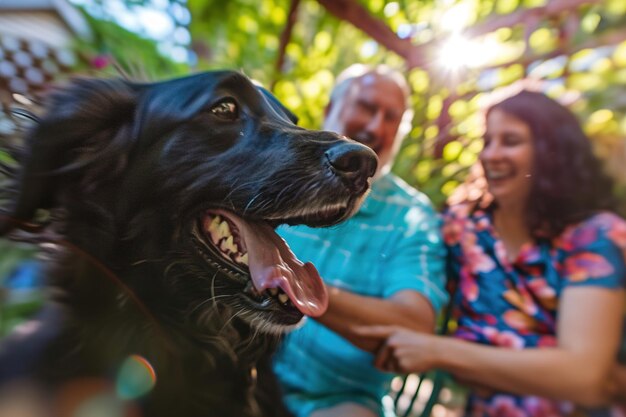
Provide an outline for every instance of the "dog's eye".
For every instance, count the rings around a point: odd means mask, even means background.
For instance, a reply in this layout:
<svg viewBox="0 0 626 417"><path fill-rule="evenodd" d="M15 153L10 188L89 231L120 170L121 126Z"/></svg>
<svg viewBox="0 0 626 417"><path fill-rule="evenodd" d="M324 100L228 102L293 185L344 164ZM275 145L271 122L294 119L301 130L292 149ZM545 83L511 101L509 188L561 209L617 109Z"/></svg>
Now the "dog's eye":
<svg viewBox="0 0 626 417"><path fill-rule="evenodd" d="M219 118L232 121L238 119L238 107L236 102L231 98L227 98L214 105L210 110L211 113Z"/></svg>

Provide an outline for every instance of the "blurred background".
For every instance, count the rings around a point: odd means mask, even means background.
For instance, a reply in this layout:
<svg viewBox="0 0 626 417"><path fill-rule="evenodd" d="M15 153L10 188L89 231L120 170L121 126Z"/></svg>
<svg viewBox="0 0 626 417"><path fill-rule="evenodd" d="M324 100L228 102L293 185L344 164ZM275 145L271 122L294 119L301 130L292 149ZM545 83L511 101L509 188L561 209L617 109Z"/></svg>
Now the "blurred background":
<svg viewBox="0 0 626 417"><path fill-rule="evenodd" d="M135 80L152 81L215 68L237 68L272 90L300 119L302 127L319 128L329 92L337 73L354 62L386 63L405 72L413 89L414 122L393 171L427 194L439 208L465 176L481 150L482 109L504 90L528 84L570 106L578 115L608 171L617 181L615 192L620 201L620 213L626 216L626 0L267 0L0 0L0 140L10 140L18 126L8 110L36 102L51 84L75 75L116 76L123 74ZM0 336L39 306L37 263L29 261L34 252L31 247L0 241ZM441 399L449 408L434 410L439 417L458 406L457 390L443 390ZM428 386L417 400L421 408L428 399ZM405 391L413 393L419 380L410 379ZM409 399L400 399L400 407L409 407ZM11 158L0 150L2 161Z"/></svg>
<svg viewBox="0 0 626 417"><path fill-rule="evenodd" d="M75 74L118 75L122 72L135 79L150 81L216 68L236 68L270 88L300 119L301 126L318 129L330 89L338 72L353 62L386 63L405 71L413 88L414 124L394 170L441 205L474 163L481 146L482 118L480 111L500 88L525 82L571 106L577 112L607 168L621 183L615 193L626 200L626 1L617 0L251 0L0 0L0 99L5 110L10 104L35 97L51 83ZM0 124L0 133L12 129L5 116Z"/></svg>

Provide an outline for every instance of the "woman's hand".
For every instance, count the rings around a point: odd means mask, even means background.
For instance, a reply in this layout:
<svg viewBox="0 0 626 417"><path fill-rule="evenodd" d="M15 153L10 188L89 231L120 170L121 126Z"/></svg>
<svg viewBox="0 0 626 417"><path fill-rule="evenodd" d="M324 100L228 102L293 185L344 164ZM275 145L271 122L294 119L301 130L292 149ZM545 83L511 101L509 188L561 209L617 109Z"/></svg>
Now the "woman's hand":
<svg viewBox="0 0 626 417"><path fill-rule="evenodd" d="M361 336L381 340L382 344L376 353L375 366L384 371L398 373L421 373L432 369L437 366L439 336L412 331L398 326L362 326L355 330Z"/></svg>

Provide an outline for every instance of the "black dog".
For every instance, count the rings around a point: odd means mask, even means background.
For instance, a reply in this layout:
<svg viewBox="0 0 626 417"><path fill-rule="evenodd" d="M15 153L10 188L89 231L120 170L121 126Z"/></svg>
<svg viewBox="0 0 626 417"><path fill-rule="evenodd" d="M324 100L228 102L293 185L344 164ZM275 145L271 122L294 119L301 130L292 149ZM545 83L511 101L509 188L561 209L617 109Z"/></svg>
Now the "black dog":
<svg viewBox="0 0 626 417"><path fill-rule="evenodd" d="M352 215L368 188L368 180L377 168L373 151L334 133L305 130L294 125L294 117L270 94L236 71L210 72L156 84L135 84L120 80L79 80L51 95L43 116L28 136L16 188L16 200L1 225L2 233L18 228L57 237L45 246L54 253L49 271L52 298L42 319L25 328L35 329L10 336L0 348L0 387L20 379L41 394L55 416L107 395L129 415L180 417L208 416L237 417L279 414L280 400L263 391L272 385L259 361L275 343L278 334L298 323L304 314L314 316L323 313L328 299L314 267L301 264L272 229L282 223L329 227ZM156 383L147 394L120 392L120 373L120 369L133 358L156 375Z"/></svg>

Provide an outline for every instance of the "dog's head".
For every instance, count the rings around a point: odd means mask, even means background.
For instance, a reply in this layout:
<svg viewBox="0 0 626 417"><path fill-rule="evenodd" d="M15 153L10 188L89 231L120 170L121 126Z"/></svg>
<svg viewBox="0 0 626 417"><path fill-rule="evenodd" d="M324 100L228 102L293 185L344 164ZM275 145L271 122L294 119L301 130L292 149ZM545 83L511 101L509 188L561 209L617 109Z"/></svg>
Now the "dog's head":
<svg viewBox="0 0 626 417"><path fill-rule="evenodd" d="M315 316L323 312L328 301L321 281L314 267L300 263L272 229L281 223L329 226L348 218L358 207L376 167L376 155L368 148L331 132L311 131L296 127L294 116L271 95L238 72L211 72L154 84L135 84L120 80L79 80L53 94L42 118L29 137L13 217L30 222L38 209L50 209L62 218L62 231L70 242L89 253L117 275L148 307L181 311L198 318L216 306L271 331L299 322L303 314Z"/></svg>

